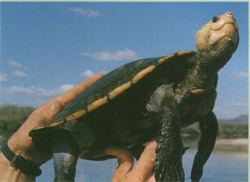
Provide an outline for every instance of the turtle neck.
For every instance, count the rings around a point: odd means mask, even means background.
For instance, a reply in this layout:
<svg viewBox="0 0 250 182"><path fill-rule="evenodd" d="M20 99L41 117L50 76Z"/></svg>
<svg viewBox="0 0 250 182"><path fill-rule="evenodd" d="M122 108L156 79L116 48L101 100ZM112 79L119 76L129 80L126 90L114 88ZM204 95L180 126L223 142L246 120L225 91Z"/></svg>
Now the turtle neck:
<svg viewBox="0 0 250 182"><path fill-rule="evenodd" d="M217 76L217 70L214 68L208 66L208 64L203 64L209 61L203 59L207 57L202 56L198 53L196 53L192 58L195 63L194 67L188 71L186 79L180 84L183 86L185 87L183 88L190 88L188 89L195 88L204 88L211 87L208 85L216 85L216 83L213 83L215 79ZM215 88L210 88L213 89Z"/></svg>

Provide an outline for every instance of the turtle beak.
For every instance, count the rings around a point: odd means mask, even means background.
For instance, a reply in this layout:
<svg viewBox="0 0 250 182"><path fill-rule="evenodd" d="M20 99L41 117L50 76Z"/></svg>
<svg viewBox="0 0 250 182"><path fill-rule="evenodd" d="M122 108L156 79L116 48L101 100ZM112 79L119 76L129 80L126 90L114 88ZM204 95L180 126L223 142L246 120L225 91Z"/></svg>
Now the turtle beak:
<svg viewBox="0 0 250 182"><path fill-rule="evenodd" d="M212 30L216 31L222 28L226 25L229 24L233 25L236 31L238 31L238 26L236 21L234 17L233 16L232 12L226 12L225 14L218 16L213 17L212 22L213 23L211 27Z"/></svg>
<svg viewBox="0 0 250 182"><path fill-rule="evenodd" d="M229 41L231 42L237 47L239 41L238 26L236 21L231 12L226 12L225 14L218 16L213 17L212 20L210 29L209 34L210 35L209 39L209 43L212 44L223 38L225 38Z"/></svg>

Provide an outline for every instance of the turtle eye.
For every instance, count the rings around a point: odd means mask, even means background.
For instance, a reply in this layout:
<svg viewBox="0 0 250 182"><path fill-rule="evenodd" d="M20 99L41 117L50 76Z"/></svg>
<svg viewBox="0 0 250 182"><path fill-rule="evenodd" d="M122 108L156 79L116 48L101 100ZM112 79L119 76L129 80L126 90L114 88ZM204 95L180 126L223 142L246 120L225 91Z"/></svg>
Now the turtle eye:
<svg viewBox="0 0 250 182"><path fill-rule="evenodd" d="M215 16L212 18L212 22L214 23L218 21L219 19L219 17Z"/></svg>

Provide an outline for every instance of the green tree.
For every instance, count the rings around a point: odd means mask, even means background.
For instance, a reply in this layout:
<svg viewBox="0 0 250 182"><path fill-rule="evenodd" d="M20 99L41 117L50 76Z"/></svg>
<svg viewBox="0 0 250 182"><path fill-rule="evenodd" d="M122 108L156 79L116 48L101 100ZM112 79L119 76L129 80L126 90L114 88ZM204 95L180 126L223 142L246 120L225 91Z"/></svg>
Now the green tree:
<svg viewBox="0 0 250 182"><path fill-rule="evenodd" d="M13 132L17 130L20 126L27 118L34 109L35 108L29 107L23 107L12 105L0 105L0 143L4 142Z"/></svg>

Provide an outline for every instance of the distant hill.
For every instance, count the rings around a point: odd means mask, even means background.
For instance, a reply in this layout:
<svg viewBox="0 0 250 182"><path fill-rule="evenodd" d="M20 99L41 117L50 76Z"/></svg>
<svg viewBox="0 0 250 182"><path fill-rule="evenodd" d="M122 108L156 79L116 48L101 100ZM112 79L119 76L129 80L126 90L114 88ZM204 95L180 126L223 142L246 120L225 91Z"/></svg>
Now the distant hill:
<svg viewBox="0 0 250 182"><path fill-rule="evenodd" d="M248 122L248 115L244 114L240 115L234 118L230 119L219 119L219 122L223 123L234 124L247 124Z"/></svg>

